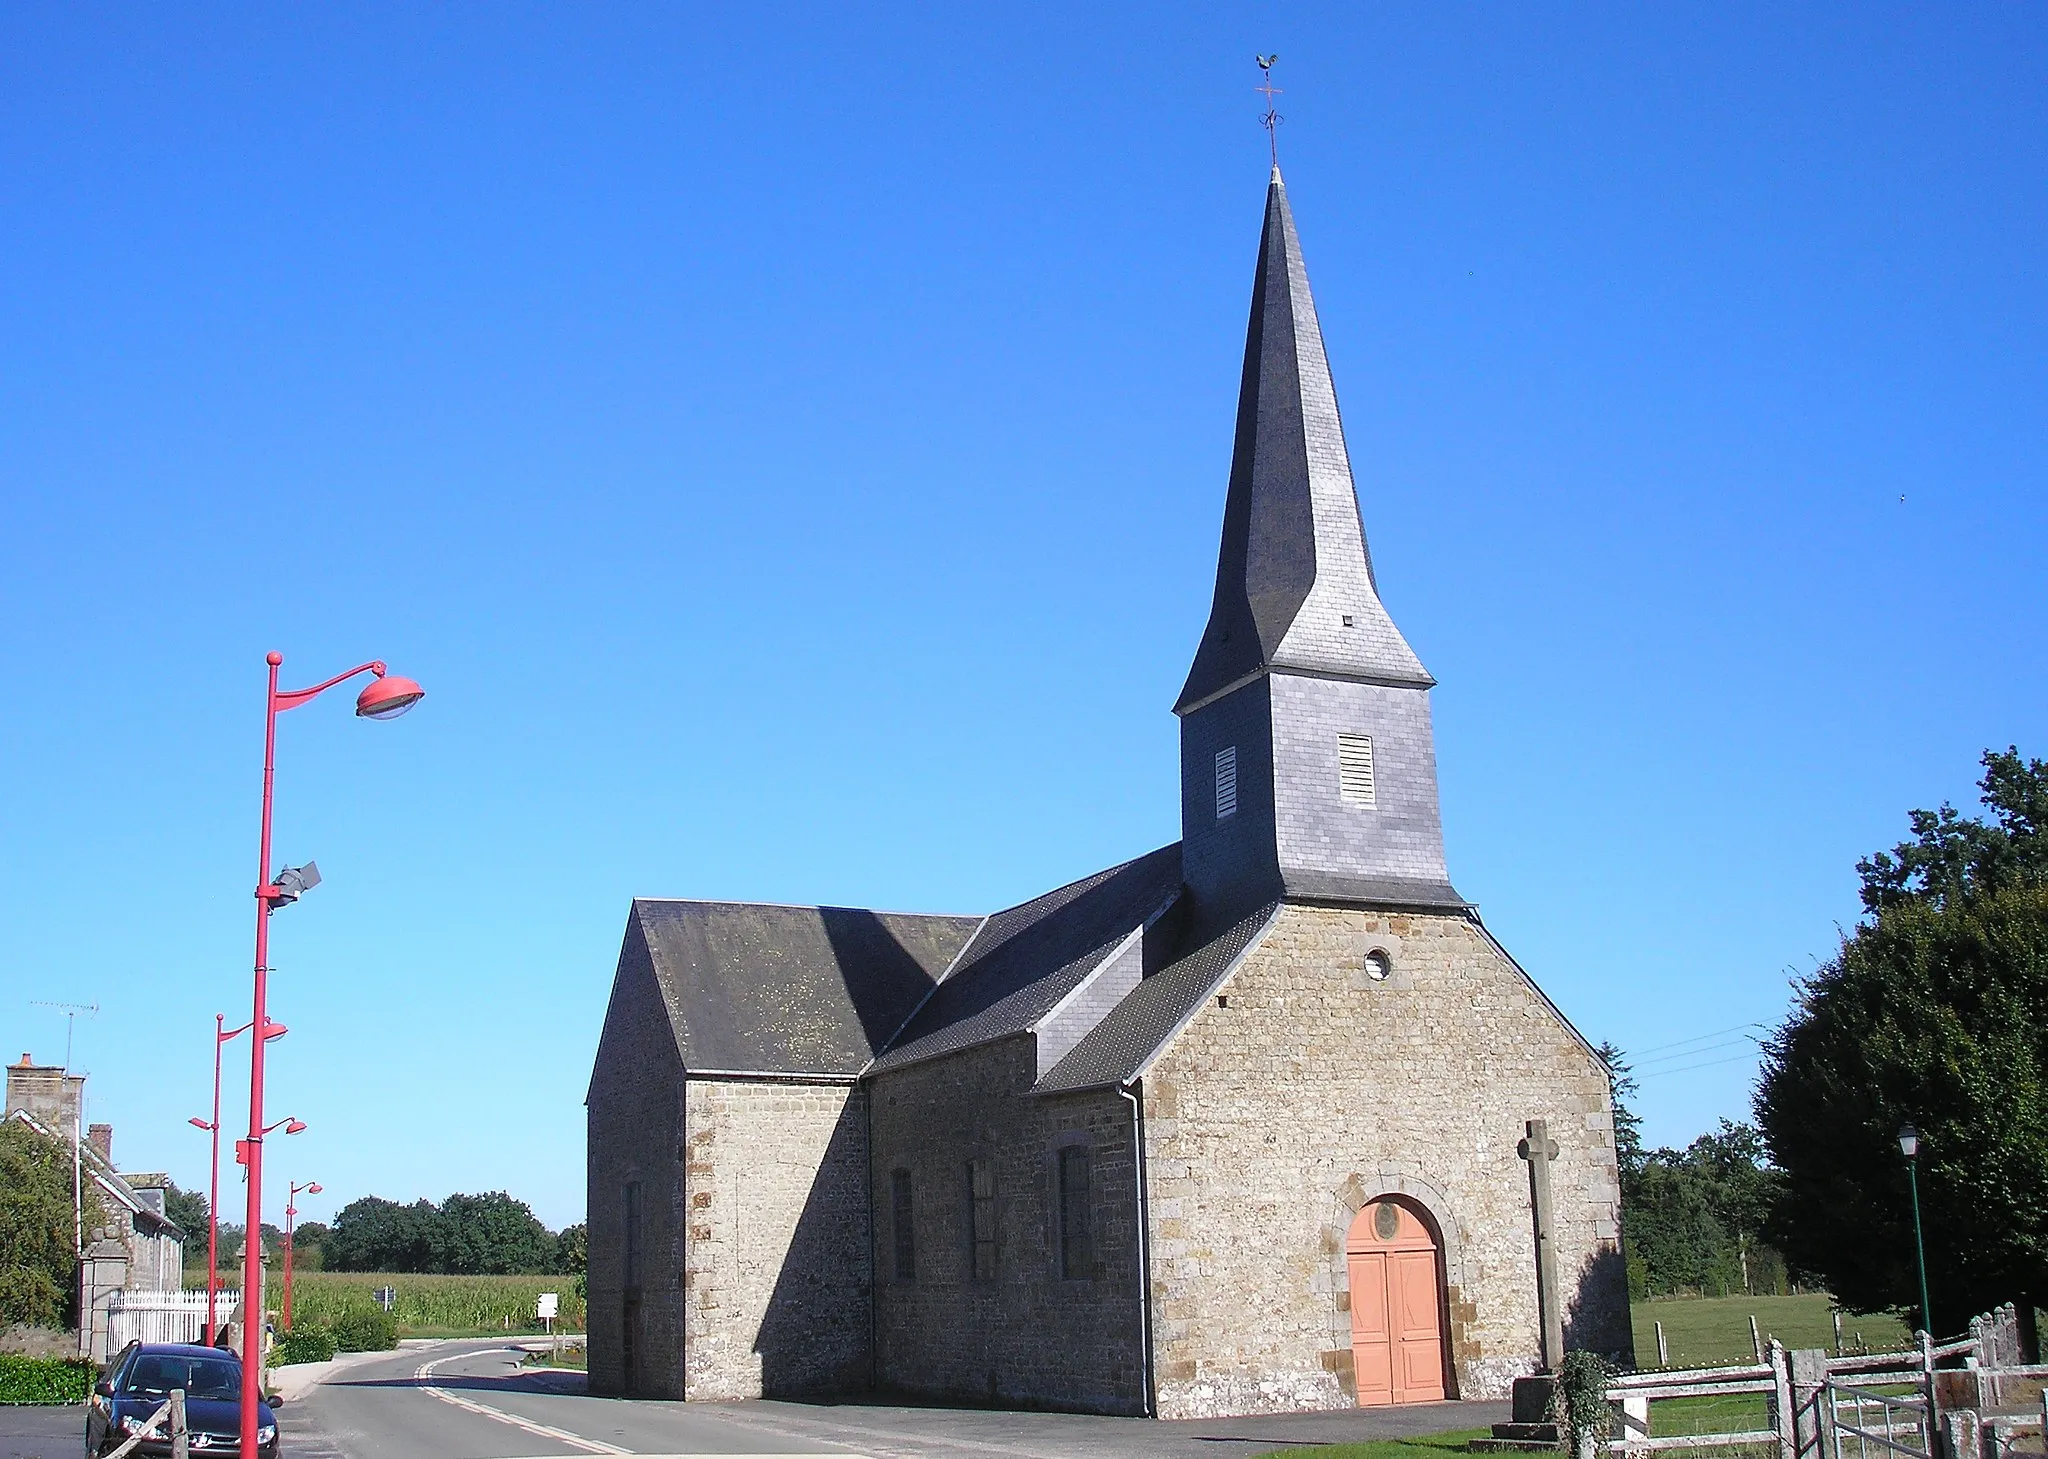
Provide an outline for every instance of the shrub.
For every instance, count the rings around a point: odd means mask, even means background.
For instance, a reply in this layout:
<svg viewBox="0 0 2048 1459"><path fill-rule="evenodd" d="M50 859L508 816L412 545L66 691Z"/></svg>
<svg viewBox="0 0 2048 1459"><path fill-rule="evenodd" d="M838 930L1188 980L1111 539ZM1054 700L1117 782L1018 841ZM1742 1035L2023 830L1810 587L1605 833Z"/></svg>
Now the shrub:
<svg viewBox="0 0 2048 1459"><path fill-rule="evenodd" d="M1587 1443L1604 1443L1609 1434L1614 1416L1606 1400L1606 1391L1615 1371L1601 1356L1588 1352L1575 1350L1567 1352L1556 1376L1550 1403L1550 1418L1561 1430L1566 1453L1580 1453Z"/></svg>
<svg viewBox="0 0 2048 1459"><path fill-rule="evenodd" d="M268 1361L272 1366L329 1361L335 1356L337 1349L336 1338L330 1331L317 1326L305 1326L287 1332L278 1338L273 1347Z"/></svg>
<svg viewBox="0 0 2048 1459"><path fill-rule="evenodd" d="M0 1405L83 1403L89 1395L97 1370L91 1362L79 1359L42 1359L0 1354Z"/></svg>
<svg viewBox="0 0 2048 1459"><path fill-rule="evenodd" d="M397 1323L392 1315L378 1309L353 1308L345 1311L334 1320L330 1330L334 1345L340 1352L386 1351L395 1348L397 1343Z"/></svg>

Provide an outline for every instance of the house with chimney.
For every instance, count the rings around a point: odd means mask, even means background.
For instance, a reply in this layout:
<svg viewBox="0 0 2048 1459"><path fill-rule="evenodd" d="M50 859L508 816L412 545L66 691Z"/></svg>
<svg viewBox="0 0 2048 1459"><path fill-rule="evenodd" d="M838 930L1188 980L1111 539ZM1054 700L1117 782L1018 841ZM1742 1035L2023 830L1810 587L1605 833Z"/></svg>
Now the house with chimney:
<svg viewBox="0 0 2048 1459"><path fill-rule="evenodd" d="M589 1364L593 1391L688 1399L900 1390L949 1401L1184 1417L1507 1396L1512 1382L1579 1347L1626 1359L1631 1348L1609 1069L1450 880L1440 820L1430 674L1382 600L1290 198L1276 166L1266 191L1212 607L1178 699L1181 839L1002 910L968 917L642 897L630 905L588 1093Z"/></svg>
<svg viewBox="0 0 2048 1459"><path fill-rule="evenodd" d="M81 1132L85 1078L58 1066L40 1066L25 1052L18 1063L7 1066L4 1118L14 1120L75 1151L80 1187L97 1193L104 1217L100 1224L81 1230L79 1293L81 1351L96 1360L105 1360L110 1350L110 1311L118 1296L182 1291L184 1232L165 1214L170 1177L160 1172L123 1174L114 1166L112 1124L92 1123Z"/></svg>

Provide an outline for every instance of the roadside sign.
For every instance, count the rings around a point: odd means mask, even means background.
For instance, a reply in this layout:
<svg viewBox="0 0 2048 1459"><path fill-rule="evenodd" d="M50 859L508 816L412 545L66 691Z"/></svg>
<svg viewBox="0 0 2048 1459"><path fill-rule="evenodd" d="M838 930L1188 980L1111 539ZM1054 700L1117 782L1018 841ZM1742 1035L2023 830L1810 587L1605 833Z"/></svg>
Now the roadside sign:
<svg viewBox="0 0 2048 1459"><path fill-rule="evenodd" d="M387 1285L374 1290L373 1298L385 1312L391 1311L395 1303L395 1288Z"/></svg>
<svg viewBox="0 0 2048 1459"><path fill-rule="evenodd" d="M554 1319L558 1314L559 1297L555 1292L542 1292L538 1297L536 1317L540 1319Z"/></svg>

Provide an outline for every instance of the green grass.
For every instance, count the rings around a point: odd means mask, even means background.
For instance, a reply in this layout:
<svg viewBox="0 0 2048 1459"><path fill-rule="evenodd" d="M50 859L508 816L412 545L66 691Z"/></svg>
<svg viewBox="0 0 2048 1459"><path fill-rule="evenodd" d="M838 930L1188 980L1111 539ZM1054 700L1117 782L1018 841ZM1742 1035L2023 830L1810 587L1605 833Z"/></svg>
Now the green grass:
<svg viewBox="0 0 2048 1459"><path fill-rule="evenodd" d="M1637 1363L1643 1369L1658 1367L1655 1323L1663 1323L1671 1368L1686 1368L1738 1364L1753 1361L1749 1319L1754 1314L1765 1342L1775 1336L1789 1348L1822 1348L1833 1351L1832 1299L1823 1293L1793 1296L1749 1296L1654 1299L1634 1303L1632 1312ZM1845 1349L1868 1351L1891 1351L1907 1347L1911 1339L1903 1324L1890 1315L1845 1315L1842 1320Z"/></svg>
<svg viewBox="0 0 2048 1459"><path fill-rule="evenodd" d="M300 1325L326 1325L347 1310L375 1308L374 1290L388 1285L397 1291L393 1311L402 1336L461 1336L500 1333L535 1333L542 1328L535 1316L535 1302L541 1292L556 1291L561 1302L556 1327L566 1331L581 1331L585 1321L584 1305L576 1298L573 1276L469 1276L314 1272L294 1274L294 1320Z"/></svg>
<svg viewBox="0 0 2048 1459"><path fill-rule="evenodd" d="M1319 1445L1270 1451L1256 1459L1441 1459L1448 1454L1464 1454L1469 1441L1487 1436L1489 1431L1484 1429L1471 1429L1438 1434L1351 1444Z"/></svg>

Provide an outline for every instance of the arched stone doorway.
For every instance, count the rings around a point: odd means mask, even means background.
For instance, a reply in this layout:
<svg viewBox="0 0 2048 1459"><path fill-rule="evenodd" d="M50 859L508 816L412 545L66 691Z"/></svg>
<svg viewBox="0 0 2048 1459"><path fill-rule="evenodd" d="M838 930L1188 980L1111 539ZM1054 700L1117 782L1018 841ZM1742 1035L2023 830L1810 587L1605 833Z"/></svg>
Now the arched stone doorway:
<svg viewBox="0 0 2048 1459"><path fill-rule="evenodd" d="M1423 1212L1406 1202L1385 1195L1360 1209L1350 1224L1346 1245L1352 1343L1358 1403L1371 1406L1441 1400L1446 1397L1443 1252L1441 1240Z"/></svg>

